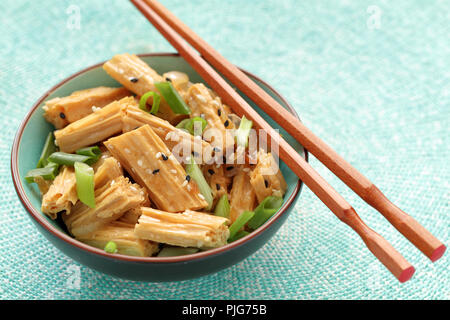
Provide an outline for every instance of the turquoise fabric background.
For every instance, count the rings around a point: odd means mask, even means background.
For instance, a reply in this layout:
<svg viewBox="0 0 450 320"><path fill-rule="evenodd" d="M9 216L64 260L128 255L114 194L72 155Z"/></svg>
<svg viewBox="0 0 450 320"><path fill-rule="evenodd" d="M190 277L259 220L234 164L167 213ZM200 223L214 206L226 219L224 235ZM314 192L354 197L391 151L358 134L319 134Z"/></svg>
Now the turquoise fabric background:
<svg viewBox="0 0 450 320"><path fill-rule="evenodd" d="M317 161L311 158L311 163L351 203L366 222L390 241L418 270L411 281L401 284L371 255L357 235L344 225L306 188L287 222L270 242L251 257L237 265L213 275L190 281L154 284L127 281L113 278L81 266L55 249L36 229L20 204L12 185L9 160L12 141L19 124L31 105L49 88L67 76L87 66L110 58L113 54L125 52L135 53L173 51L171 47L127 0L42 1L2 0L0 4L0 135L0 299L98 299L121 298L154 299L409 299L450 299L449 253L433 265L382 217L364 203ZM249 0L168 0L162 2L231 61L263 78L279 90L298 111L304 123L377 184L395 203L408 212L445 243L449 244L450 154L450 40L449 36L450 3L445 0L412 1L350 0L345 1ZM70 5L76 5L81 14L80 29L69 29ZM80 287L67 285L70 275L79 268L81 277Z"/></svg>

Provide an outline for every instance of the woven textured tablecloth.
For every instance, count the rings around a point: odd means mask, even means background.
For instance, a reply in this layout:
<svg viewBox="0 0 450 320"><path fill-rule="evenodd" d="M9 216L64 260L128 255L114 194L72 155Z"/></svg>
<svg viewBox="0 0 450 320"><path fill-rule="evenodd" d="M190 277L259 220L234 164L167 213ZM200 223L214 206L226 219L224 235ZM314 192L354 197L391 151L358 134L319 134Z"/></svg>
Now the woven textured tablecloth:
<svg viewBox="0 0 450 320"><path fill-rule="evenodd" d="M401 284L371 255L357 235L341 223L306 187L285 225L262 249L241 263L218 273L191 281L153 284L116 279L80 265L57 250L39 233L20 204L12 184L9 161L12 141L19 124L31 105L49 88L67 76L87 66L110 58L113 54L127 52L135 53L173 51L171 47L129 2L124 0L43 1L1 0L0 5L0 205L0 299L89 299L122 298L155 299L450 299L449 253L433 264L391 226L384 218L355 195L315 159L310 162L356 209L363 219L392 243L418 270L408 283ZM274 86L296 108L304 123L379 186L389 198L414 217L445 243L449 245L450 151L450 3L446 0L411 1L351 0L344 1L250 0L166 0L165 5L234 63L260 76ZM80 286L68 285L68 277L79 267L81 278ZM77 12L80 18L79 29L76 20Z"/></svg>

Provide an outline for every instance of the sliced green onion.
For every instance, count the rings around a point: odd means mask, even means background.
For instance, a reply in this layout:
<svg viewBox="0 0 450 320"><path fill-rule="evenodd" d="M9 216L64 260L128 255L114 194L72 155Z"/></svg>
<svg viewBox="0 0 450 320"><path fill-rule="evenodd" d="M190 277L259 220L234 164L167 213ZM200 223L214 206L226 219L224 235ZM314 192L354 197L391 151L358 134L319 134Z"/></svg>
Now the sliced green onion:
<svg viewBox="0 0 450 320"><path fill-rule="evenodd" d="M35 182L34 178L41 176L44 180L54 180L58 173L58 165L54 163L49 163L43 168L38 168L30 170L25 176L25 180L29 183L31 183Z"/></svg>
<svg viewBox="0 0 450 320"><path fill-rule="evenodd" d="M74 166L75 170L76 182L76 189L79 200L91 208L95 208L94 180L94 172L93 168L86 164L81 162L75 162Z"/></svg>
<svg viewBox="0 0 450 320"><path fill-rule="evenodd" d="M139 108L143 110L152 114L156 114L158 112L161 98L159 94L155 92L151 91L148 92L141 96L139 104ZM147 110L146 104L149 97L153 97L152 107L150 111Z"/></svg>
<svg viewBox="0 0 450 320"><path fill-rule="evenodd" d="M229 228L230 234L228 239L233 239L235 236L255 214L253 211L244 211L233 223Z"/></svg>
<svg viewBox="0 0 450 320"><path fill-rule="evenodd" d="M189 119L189 120L185 125L185 129L192 135L201 135L203 131L207 125L207 121L204 119L200 117L196 117ZM197 124L196 126L196 123L201 123L201 127ZM200 132L198 132L199 130L200 128Z"/></svg>
<svg viewBox="0 0 450 320"><path fill-rule="evenodd" d="M49 132L49 133L44 144L44 146L41 153L40 158L37 165L37 168L42 168L46 166L48 162L48 156L58 150L54 142L54 137L52 132Z"/></svg>
<svg viewBox="0 0 450 320"><path fill-rule="evenodd" d="M192 157L190 163L186 164L186 173L197 183L200 192L208 203L208 208L207 206L206 210L212 210L213 198L211 189L209 185L206 181L201 170L200 169Z"/></svg>
<svg viewBox="0 0 450 320"><path fill-rule="evenodd" d="M283 203L283 199L280 197L268 196L260 203L254 211L255 213L254 217L249 221L248 226L254 230L258 228L262 225L279 210Z"/></svg>
<svg viewBox="0 0 450 320"><path fill-rule="evenodd" d="M187 130L186 127L187 123L191 121L191 119L187 118L189 119L184 119L179 122L176 126L176 128Z"/></svg>
<svg viewBox="0 0 450 320"><path fill-rule="evenodd" d="M180 247L164 247L158 254L157 256L160 257L180 256L183 255L192 254L197 252L200 250L197 248L192 248L186 247L188 248Z"/></svg>
<svg viewBox="0 0 450 320"><path fill-rule="evenodd" d="M190 114L190 110L182 98L170 82L155 82L154 84L169 105L172 110L175 114Z"/></svg>
<svg viewBox="0 0 450 320"><path fill-rule="evenodd" d="M98 160L101 156L101 151L99 147L97 146L91 146L93 147L89 147L78 149L76 152L76 154L90 157L91 158L84 162L87 163L85 164L91 165L98 161Z"/></svg>
<svg viewBox="0 0 450 320"><path fill-rule="evenodd" d="M216 216L220 216L222 217L229 218L230 210L230 205L229 203L227 194L223 194L217 203L215 208L214 213Z"/></svg>
<svg viewBox="0 0 450 320"><path fill-rule="evenodd" d="M243 230L241 230L237 232L234 237L229 239L228 241L229 243L237 240L251 233L248 233L250 232Z"/></svg>
<svg viewBox="0 0 450 320"><path fill-rule="evenodd" d="M236 141L238 146L241 146L245 148L248 146L248 142L251 128L252 128L252 124L253 124L251 120L249 120L243 116L240 122L239 128L236 132Z"/></svg>
<svg viewBox="0 0 450 320"><path fill-rule="evenodd" d="M72 154L61 152L53 152L48 158L49 161L52 162L62 165L73 166L75 162L85 162L91 158L88 156L82 155Z"/></svg>
<svg viewBox="0 0 450 320"><path fill-rule="evenodd" d="M115 242L111 241L110 241L105 245L104 250L108 253L116 253L117 251L117 246Z"/></svg>

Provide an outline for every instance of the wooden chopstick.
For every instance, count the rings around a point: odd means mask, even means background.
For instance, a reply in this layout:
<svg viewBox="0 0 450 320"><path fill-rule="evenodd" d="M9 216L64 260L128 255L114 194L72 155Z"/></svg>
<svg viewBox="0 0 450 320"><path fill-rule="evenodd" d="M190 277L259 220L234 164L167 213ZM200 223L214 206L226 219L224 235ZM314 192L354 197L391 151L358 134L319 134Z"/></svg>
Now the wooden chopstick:
<svg viewBox="0 0 450 320"><path fill-rule="evenodd" d="M293 171L321 200L337 217L358 233L369 249L401 283L411 278L415 271L414 267L382 237L366 225L347 201L343 198L284 140L280 136L231 86L193 49L160 17L142 0L130 0L184 58L221 97L239 116L243 115L252 120L256 127L264 130L274 143L278 144L280 157Z"/></svg>
<svg viewBox="0 0 450 320"><path fill-rule="evenodd" d="M155 12L172 28L201 54L205 60L231 81L234 85L246 95L308 150L367 203L377 210L401 233L430 259L434 262L442 256L446 249L445 245L434 236L414 219L392 203L374 184L312 132L293 115L247 76L195 33L191 29L157 1L153 0L145 0L148 6Z"/></svg>

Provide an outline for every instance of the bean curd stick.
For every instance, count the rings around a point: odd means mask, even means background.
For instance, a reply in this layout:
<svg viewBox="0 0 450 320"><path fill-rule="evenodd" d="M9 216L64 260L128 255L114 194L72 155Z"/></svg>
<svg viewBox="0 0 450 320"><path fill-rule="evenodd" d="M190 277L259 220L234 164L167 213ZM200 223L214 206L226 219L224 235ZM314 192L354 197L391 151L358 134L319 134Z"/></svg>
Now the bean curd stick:
<svg viewBox="0 0 450 320"><path fill-rule="evenodd" d="M144 193L138 184L131 184L127 178L121 176L100 188L95 190L95 208L90 208L81 202L77 202L70 214L63 214L62 217L69 230L75 237L84 236L101 228L111 222L118 219L128 210L144 202Z"/></svg>
<svg viewBox="0 0 450 320"><path fill-rule="evenodd" d="M46 120L54 125L56 129L60 129L71 123L81 119L86 116L94 112L94 111L107 105L114 101L119 100L127 96L130 96L130 92L124 88L119 88L97 87L73 92L70 96L59 98L59 97L46 101L44 108L44 116Z"/></svg>
<svg viewBox="0 0 450 320"><path fill-rule="evenodd" d="M100 249L104 249L106 244L111 241L116 244L117 254L146 257L158 252L159 248L157 243L139 238L134 234L134 224L130 224L122 222L114 221L89 234L80 236L76 238L82 242Z"/></svg>
<svg viewBox="0 0 450 320"><path fill-rule="evenodd" d="M192 211L188 210L182 213L171 213L158 210L151 208L141 207L142 214L135 228L135 234L140 238L183 247L211 248L225 245L229 235L229 231L227 225L230 223L228 219L204 213Z"/></svg>
<svg viewBox="0 0 450 320"><path fill-rule="evenodd" d="M127 97L114 102L79 120L72 123L63 129L55 131L55 135L56 143L62 152L72 153L78 149L92 145L102 141L122 131L122 121L120 112L121 108L129 104L136 105L136 103L133 97Z"/></svg>
<svg viewBox="0 0 450 320"><path fill-rule="evenodd" d="M189 209L195 210L207 207L208 203L204 200L200 194L196 184L187 176L185 171L158 135L151 129L149 125L145 125L139 128L108 140L104 144L115 158L117 158L134 180L142 186L145 186L153 203L160 209L171 212L180 212Z"/></svg>
<svg viewBox="0 0 450 320"><path fill-rule="evenodd" d="M141 96L150 91L158 91L153 83L165 81L155 70L154 70L138 57L136 55L124 54L115 55L115 56L103 65L103 69L113 78L119 82L125 87L139 96ZM175 124L187 116L175 114L165 100L161 99L159 110L156 116L167 120L171 123ZM150 104L153 103L151 97L147 102Z"/></svg>

